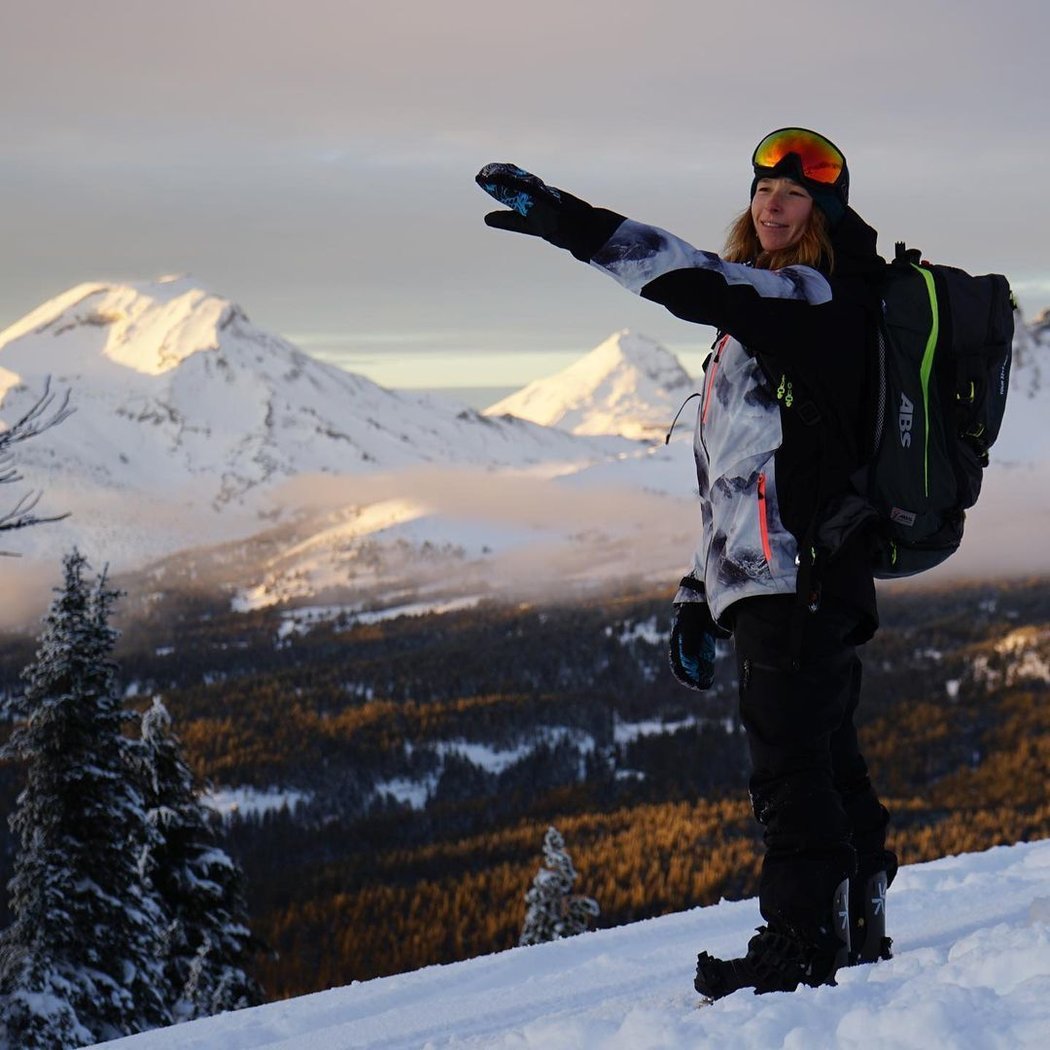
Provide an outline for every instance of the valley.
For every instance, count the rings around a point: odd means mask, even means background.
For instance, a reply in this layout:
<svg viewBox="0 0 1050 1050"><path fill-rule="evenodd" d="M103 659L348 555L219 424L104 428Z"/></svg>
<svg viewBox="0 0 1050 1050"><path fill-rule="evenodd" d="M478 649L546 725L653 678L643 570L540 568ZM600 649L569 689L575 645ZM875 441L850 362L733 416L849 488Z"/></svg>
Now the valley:
<svg viewBox="0 0 1050 1050"><path fill-rule="evenodd" d="M233 613L228 589L158 588L156 577L127 577L118 658L130 708L162 695L197 773L225 803L227 847L244 866L253 930L266 945L256 969L269 997L282 997L499 950L517 943L525 891L539 863L543 831L552 822L562 833L579 872L578 890L599 900L601 928L754 892L758 839L746 800L746 752L735 714L733 664L728 649L721 653L715 690L701 696L679 688L667 671L664 647L671 616L667 593L639 581L557 602L484 600L442 612L370 618L337 603L312 616L279 606ZM878 784L894 813L893 842L905 862L1050 835L1050 810L1043 790L1050 770L1050 724L1045 705L1050 669L1050 580L884 593L882 631L866 649L862 737ZM9 636L0 650L0 688L9 693L32 653L31 638ZM17 769L2 768L3 803L9 812L18 787ZM11 841L4 835L3 864L10 864Z"/></svg>

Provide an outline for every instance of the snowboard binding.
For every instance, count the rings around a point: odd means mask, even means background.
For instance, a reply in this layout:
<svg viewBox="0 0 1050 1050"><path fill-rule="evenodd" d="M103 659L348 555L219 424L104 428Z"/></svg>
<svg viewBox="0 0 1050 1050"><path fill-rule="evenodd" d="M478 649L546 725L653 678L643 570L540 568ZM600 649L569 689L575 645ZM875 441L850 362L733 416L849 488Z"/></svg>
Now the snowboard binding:
<svg viewBox="0 0 1050 1050"><path fill-rule="evenodd" d="M886 936L886 895L888 880L887 871L879 871L869 877L852 903L852 942L849 965L870 963L892 958L891 939Z"/></svg>

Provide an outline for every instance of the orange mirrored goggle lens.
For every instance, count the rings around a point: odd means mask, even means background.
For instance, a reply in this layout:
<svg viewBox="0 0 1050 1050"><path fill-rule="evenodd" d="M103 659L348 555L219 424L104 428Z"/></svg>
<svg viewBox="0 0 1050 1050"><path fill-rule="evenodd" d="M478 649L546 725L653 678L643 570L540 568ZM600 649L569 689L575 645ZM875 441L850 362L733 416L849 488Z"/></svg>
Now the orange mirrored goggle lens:
<svg viewBox="0 0 1050 1050"><path fill-rule="evenodd" d="M757 169L773 169L792 153L797 157L804 177L814 182L834 187L839 179L845 166L844 156L831 142L816 133L801 128L786 128L771 133L760 142L753 155L752 164Z"/></svg>

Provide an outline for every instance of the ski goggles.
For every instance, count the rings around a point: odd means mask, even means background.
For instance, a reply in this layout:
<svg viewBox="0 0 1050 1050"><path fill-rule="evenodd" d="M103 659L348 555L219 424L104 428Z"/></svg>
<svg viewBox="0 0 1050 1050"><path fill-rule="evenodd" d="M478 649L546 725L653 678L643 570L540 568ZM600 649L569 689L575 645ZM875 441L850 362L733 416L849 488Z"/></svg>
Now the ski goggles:
<svg viewBox="0 0 1050 1050"><path fill-rule="evenodd" d="M760 141L754 152L752 162L756 175L791 174L803 183L811 183L815 189L838 190L845 180L846 162L843 153L826 138L810 130L790 126L772 132Z"/></svg>

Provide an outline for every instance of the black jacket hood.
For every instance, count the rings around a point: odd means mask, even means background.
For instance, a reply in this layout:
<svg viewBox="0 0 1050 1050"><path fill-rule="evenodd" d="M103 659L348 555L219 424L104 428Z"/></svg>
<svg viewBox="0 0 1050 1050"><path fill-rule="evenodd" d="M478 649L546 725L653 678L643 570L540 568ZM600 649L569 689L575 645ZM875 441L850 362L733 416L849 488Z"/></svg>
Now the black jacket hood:
<svg viewBox="0 0 1050 1050"><path fill-rule="evenodd" d="M877 253L877 232L869 225L851 208L847 207L844 216L831 232L831 240L835 255L834 273L835 277L876 277L886 265L885 260Z"/></svg>

